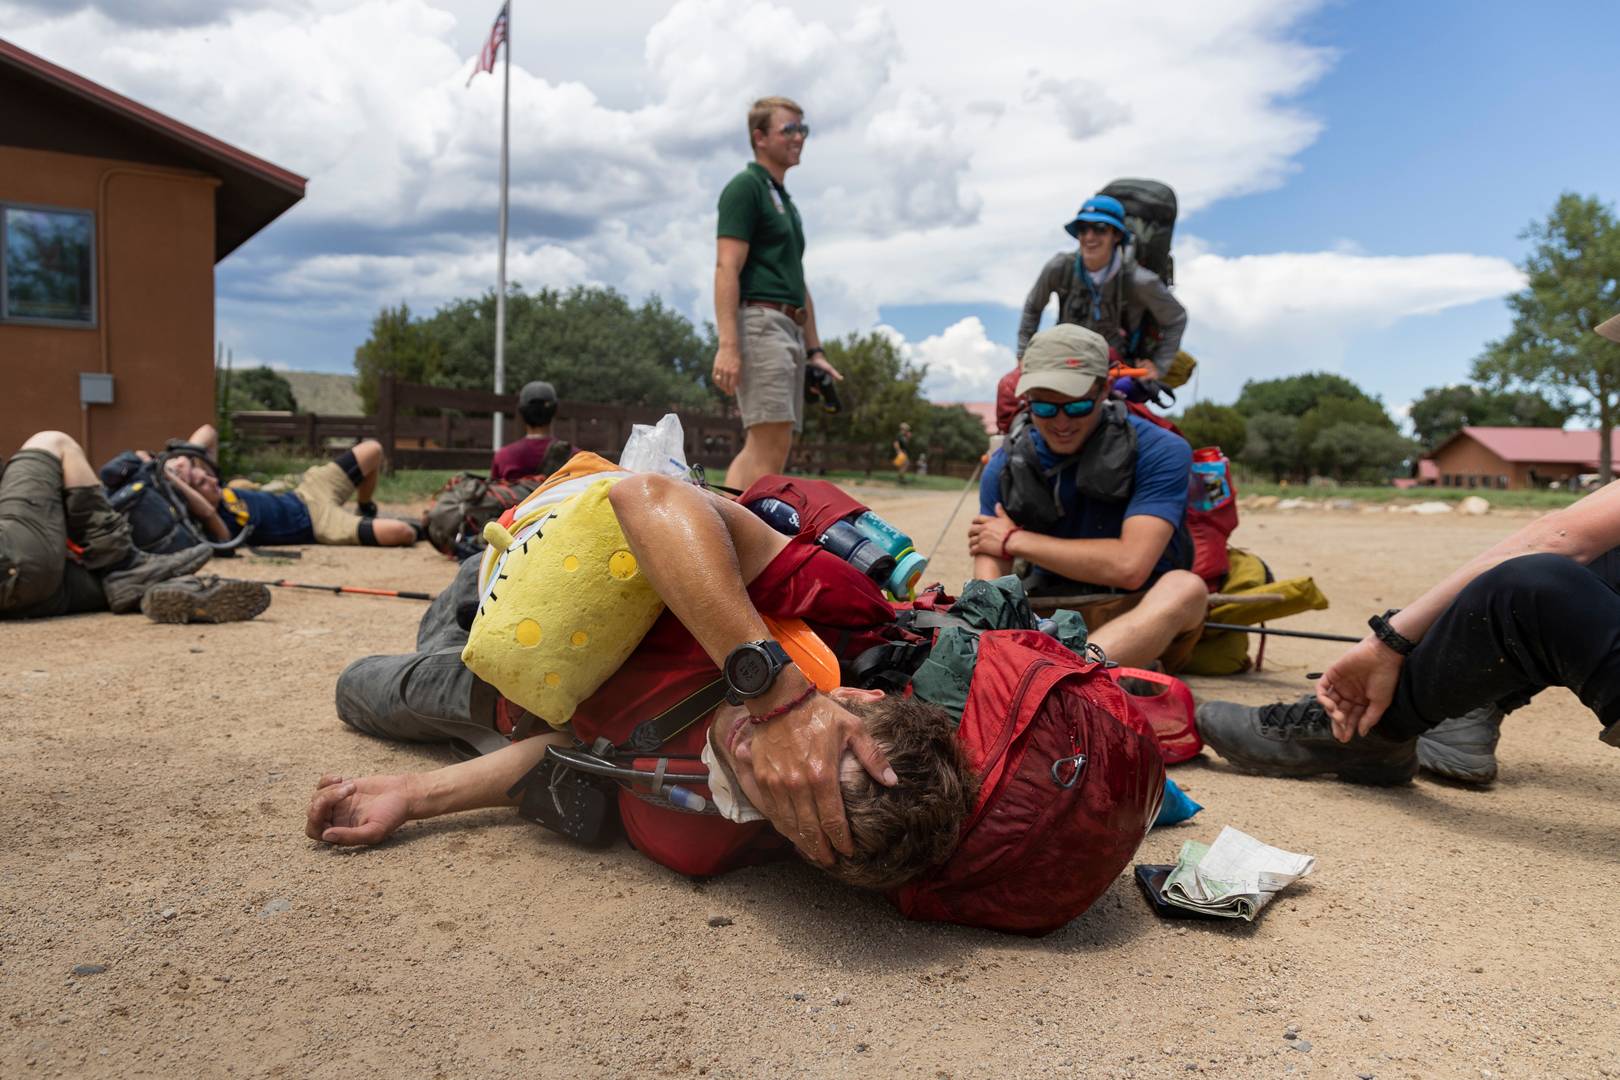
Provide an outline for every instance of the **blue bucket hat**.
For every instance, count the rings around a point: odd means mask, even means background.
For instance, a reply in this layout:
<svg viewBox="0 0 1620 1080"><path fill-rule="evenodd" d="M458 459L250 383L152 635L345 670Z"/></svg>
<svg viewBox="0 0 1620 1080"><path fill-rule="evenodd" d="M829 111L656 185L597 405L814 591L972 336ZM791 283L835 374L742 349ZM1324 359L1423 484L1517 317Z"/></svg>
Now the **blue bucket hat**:
<svg viewBox="0 0 1620 1080"><path fill-rule="evenodd" d="M1077 213L1074 219L1065 225L1065 229L1071 236L1078 237L1080 222L1097 222L1117 229L1123 238L1126 231L1124 207L1118 199L1104 195L1097 195L1085 201Z"/></svg>

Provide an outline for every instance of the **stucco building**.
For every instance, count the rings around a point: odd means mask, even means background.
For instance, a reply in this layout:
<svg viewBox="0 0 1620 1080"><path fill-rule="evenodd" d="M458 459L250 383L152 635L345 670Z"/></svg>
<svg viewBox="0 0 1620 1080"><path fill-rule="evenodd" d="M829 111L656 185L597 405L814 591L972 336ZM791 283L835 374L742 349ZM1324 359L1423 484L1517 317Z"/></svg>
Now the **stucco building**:
<svg viewBox="0 0 1620 1080"><path fill-rule="evenodd" d="M1419 467L1424 481L1445 487L1513 489L1544 487L1555 481L1566 487L1575 476L1598 472L1600 445L1598 432L1546 428L1500 427L1465 427L1441 444ZM1620 430L1611 434L1612 461L1620 462Z"/></svg>
<svg viewBox="0 0 1620 1080"><path fill-rule="evenodd" d="M214 265L302 198L306 180L0 40L0 274L0 453L8 453L33 431L54 427L79 437L96 463L127 447L157 448L168 436L185 433L214 414Z"/></svg>

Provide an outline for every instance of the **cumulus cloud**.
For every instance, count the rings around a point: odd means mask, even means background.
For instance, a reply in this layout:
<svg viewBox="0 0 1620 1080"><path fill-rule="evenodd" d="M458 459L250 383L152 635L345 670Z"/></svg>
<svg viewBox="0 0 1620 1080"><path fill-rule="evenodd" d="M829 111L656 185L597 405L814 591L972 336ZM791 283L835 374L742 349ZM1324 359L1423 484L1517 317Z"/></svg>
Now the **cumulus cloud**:
<svg viewBox="0 0 1620 1080"><path fill-rule="evenodd" d="M956 322L940 333L912 343L891 327L881 326L878 330L891 338L909 361L928 366L923 388L928 399L938 402L969 402L993 400L996 381L1015 365L1012 348L989 340L985 327L979 317L971 316Z"/></svg>
<svg viewBox="0 0 1620 1080"><path fill-rule="evenodd" d="M1078 53L1046 4L1015 0L988 7L959 0L821 0L624 0L619 4L517 13L512 84L511 279L529 286L607 283L637 298L657 292L698 319L712 318L713 209L719 188L748 155L743 115L754 97L777 92L800 100L816 133L788 183L807 221L807 269L825 334L872 328L883 305L947 302L1018 305L1043 259L1072 242L1059 230L1082 197L1120 174L1172 180L1187 219L1220 200L1284 183L1321 124L1293 104L1333 63L1332 51L1304 43L1295 28L1312 0L1259 0L1223 5L1191 0L1109 9L1109 47ZM311 178L307 200L220 267L221 329L240 328L242 351L274 360L283 334L303 362L343 369L377 308L404 300L423 310L493 285L500 75L465 82L499 0L0 0L0 23L21 46ZM1511 267L1464 254L1391 259L1353 250L1226 257L1183 235L1177 275L1205 356L1270 356L1274 345L1444 308L1512 288ZM930 365L933 395L982 400L1011 359L974 318L907 347Z"/></svg>

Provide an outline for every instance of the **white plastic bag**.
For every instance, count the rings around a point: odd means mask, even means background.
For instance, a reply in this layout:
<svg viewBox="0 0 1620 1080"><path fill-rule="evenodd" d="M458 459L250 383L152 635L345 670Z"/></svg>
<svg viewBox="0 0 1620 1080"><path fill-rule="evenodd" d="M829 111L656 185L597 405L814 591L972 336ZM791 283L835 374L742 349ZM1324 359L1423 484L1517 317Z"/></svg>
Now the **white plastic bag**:
<svg viewBox="0 0 1620 1080"><path fill-rule="evenodd" d="M621 469L630 472L647 472L684 478L690 473L684 454L684 432L678 415L666 414L653 426L635 424L619 459Z"/></svg>

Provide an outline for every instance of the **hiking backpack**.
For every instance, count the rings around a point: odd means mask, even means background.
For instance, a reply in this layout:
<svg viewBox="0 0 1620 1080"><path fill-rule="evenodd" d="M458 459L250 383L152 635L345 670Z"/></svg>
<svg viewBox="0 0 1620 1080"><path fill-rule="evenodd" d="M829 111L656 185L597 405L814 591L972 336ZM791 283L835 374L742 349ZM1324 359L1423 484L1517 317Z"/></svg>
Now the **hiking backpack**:
<svg viewBox="0 0 1620 1080"><path fill-rule="evenodd" d="M513 480L492 480L486 475L469 471L452 477L440 488L433 506L423 513L422 524L432 545L443 554L463 558L486 547L482 532L484 526L524 500L553 472L560 468L574 453L573 445L563 440L553 440L541 462L539 473Z"/></svg>
<svg viewBox="0 0 1620 1080"><path fill-rule="evenodd" d="M1177 215L1177 200L1173 189L1162 182L1144 179L1118 179L1104 187L1098 194L1116 198L1124 207L1127 230L1134 239L1135 257L1138 264L1159 276L1167 287L1174 284L1174 263L1171 251L1174 227Z"/></svg>
<svg viewBox="0 0 1620 1080"><path fill-rule="evenodd" d="M123 451L98 469L99 480L107 491L109 504L125 517L130 526L132 543L138 550L151 554L167 554L206 544L222 552L235 548L248 538L252 528L245 528L228 542L215 542L191 515L188 504L170 482L164 467L166 462L178 456L192 457L218 476L218 470L203 447L179 440L171 440L160 454L143 458L133 451Z"/></svg>

